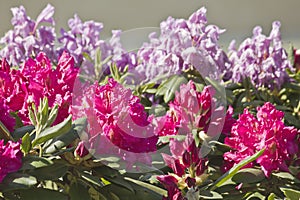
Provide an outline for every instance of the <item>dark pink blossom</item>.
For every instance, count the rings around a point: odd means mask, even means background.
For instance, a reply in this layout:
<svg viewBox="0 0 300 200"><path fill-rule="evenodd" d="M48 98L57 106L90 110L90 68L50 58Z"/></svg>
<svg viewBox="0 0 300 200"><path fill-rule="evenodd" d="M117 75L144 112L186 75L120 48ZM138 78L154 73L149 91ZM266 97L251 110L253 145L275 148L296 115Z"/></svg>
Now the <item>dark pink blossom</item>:
<svg viewBox="0 0 300 200"><path fill-rule="evenodd" d="M35 59L30 58L18 69L12 69L6 61L2 60L0 67L0 94L4 99L4 103L9 112L18 112L18 114L24 124L29 124L30 122L28 115L28 107L34 103L38 106L41 98L48 97L49 106L52 107L56 104L59 106L58 115L54 123L54 125L64 120L71 112L70 106L72 102L72 96L73 86L79 69L75 67L73 58L67 53L63 53L58 62L58 66L52 67L51 62L45 53L39 53ZM2 122L6 125L11 122Z"/></svg>
<svg viewBox="0 0 300 200"><path fill-rule="evenodd" d="M9 141L5 144L4 145L4 140L0 140L0 183L1 183L8 173L16 172L17 171L21 168L22 164L22 157L23 155L20 149L20 142L15 142Z"/></svg>
<svg viewBox="0 0 300 200"><path fill-rule="evenodd" d="M263 105L264 106L258 108L257 111L256 117L246 109L244 111L240 116L236 123L233 125L230 137L225 138L225 143L232 148L232 150L224 154L225 163L224 168L226 170L230 169L233 165L252 155L261 149L266 148L265 152L256 161L246 166L247 167L251 167L256 163L260 165L266 176L269 177L272 171L289 171L288 167L293 158L297 154L299 143L296 138L299 133L296 128L285 126L283 122L284 113L282 111L276 110L275 106L268 102Z"/></svg>
<svg viewBox="0 0 300 200"><path fill-rule="evenodd" d="M89 125L88 129L89 139L89 144L88 148L95 150L95 156L112 155L119 156L129 164L138 161L144 163L151 163L151 160L148 154L156 151L156 144L158 140L158 137L155 133L154 125L152 123L152 118L145 112L144 107L140 102L140 99L132 94L131 90L126 88L112 79L108 79L108 83L104 85L100 86L98 82L85 88L85 91L76 95L74 107L74 114L76 118L86 116ZM80 99L81 102L77 102L76 99Z"/></svg>

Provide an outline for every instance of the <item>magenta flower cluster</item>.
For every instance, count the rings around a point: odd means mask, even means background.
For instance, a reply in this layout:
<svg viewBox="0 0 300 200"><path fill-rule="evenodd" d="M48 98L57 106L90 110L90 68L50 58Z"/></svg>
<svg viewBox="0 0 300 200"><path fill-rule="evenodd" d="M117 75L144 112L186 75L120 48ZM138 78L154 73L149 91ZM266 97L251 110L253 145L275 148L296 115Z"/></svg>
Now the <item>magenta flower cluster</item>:
<svg viewBox="0 0 300 200"><path fill-rule="evenodd" d="M192 132L194 130L203 133L203 137L213 137L225 131L226 135L228 130L230 130L232 125L235 121L232 117L232 109L226 114L223 108L216 108L213 88L206 86L201 92L197 91L194 82L190 81L186 84L181 85L180 90L176 92L174 101L170 102L169 105L170 109L165 116L162 117L158 120L161 125L159 136L182 135L186 136L183 142L176 139L170 139L169 143L171 155L163 154L164 161L172 170L174 174L158 176L158 180L163 184L168 191L168 198L164 199L185 199L181 191L186 188L193 188L201 184L208 177L204 173L207 168L207 160L201 151L201 146L196 146ZM224 120L225 118L225 125L223 129Z"/></svg>
<svg viewBox="0 0 300 200"><path fill-rule="evenodd" d="M0 68L0 86L1 102L3 102L2 107L7 109L7 112L16 112L24 124L31 124L28 115L28 107L31 107L32 103L38 106L40 101L43 97L47 97L51 108L54 104L58 104L59 108L57 119L54 124L61 122L70 114L71 110L72 95L73 85L79 69L75 67L73 58L67 53L63 53L58 62L57 66L53 69L50 59L46 57L45 53L39 53L35 59L30 58L18 69L11 68L4 58L2 61ZM11 132L14 126L14 121L6 114L0 116L3 118L3 122Z"/></svg>
<svg viewBox="0 0 300 200"><path fill-rule="evenodd" d="M9 141L5 144L4 145L4 140L0 140L0 183L1 183L8 173L16 172L17 171L21 168L22 164L22 157L23 155L20 149L20 142L15 142Z"/></svg>
<svg viewBox="0 0 300 200"><path fill-rule="evenodd" d="M84 92L78 95L79 101L84 101L81 104L75 103L73 111L75 118L86 116L89 124L89 146L87 143L87 147L94 150L96 156L107 155L118 155L131 164L137 161L149 163L149 159L147 153L156 151L156 144L158 140L157 134L155 134L154 127L152 123L153 117L149 116L144 110L144 106L140 103L140 99L136 96L133 95L131 90L126 88L112 79L108 79L108 83L102 86L100 86L98 82L86 88Z"/></svg>
<svg viewBox="0 0 300 200"><path fill-rule="evenodd" d="M192 81L190 81L186 84L182 84L180 87L180 91L176 91L175 95L175 99L169 103L169 110L166 115L159 119L159 123L161 127L159 133L160 136L183 134L191 133L194 128L205 133L212 137L222 132L228 133L234 121L232 117L232 109L229 109L230 112L226 113L223 107L219 107L215 104L214 93L215 92L213 88L209 86L205 86L202 92L197 91L195 83Z"/></svg>
<svg viewBox="0 0 300 200"><path fill-rule="evenodd" d="M276 110L275 106L268 102L261 107L258 107L256 117L246 109L245 109L243 114L240 115L238 121L232 126L231 135L225 139L225 143L232 148L232 150L224 154L224 158L225 162L224 169L229 170L233 165L238 163L262 149L266 148L265 152L254 162L245 167L253 167L256 163L260 165L265 175L269 177L272 171L289 171L288 166L297 154L299 149L299 141L296 140L300 133L296 128L284 125L283 120L284 114L282 111Z"/></svg>

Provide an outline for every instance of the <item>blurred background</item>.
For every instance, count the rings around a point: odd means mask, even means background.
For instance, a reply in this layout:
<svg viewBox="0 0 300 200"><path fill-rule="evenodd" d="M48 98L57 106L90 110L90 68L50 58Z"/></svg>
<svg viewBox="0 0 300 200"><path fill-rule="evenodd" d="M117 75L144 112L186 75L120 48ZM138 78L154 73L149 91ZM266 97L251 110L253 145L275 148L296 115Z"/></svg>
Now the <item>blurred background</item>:
<svg viewBox="0 0 300 200"><path fill-rule="evenodd" d="M166 0L86 0L42 0L36 1L30 0L26 1L14 0L0 0L0 38L13 26L9 23L12 16L10 8L23 5L31 18L35 19L45 6L49 3L55 7L56 32L62 27L67 29L67 21L77 13L82 20L93 20L101 22L105 25L102 35L103 39L110 37L111 30L116 29L126 30L143 27L159 27L159 23L164 20L169 16L176 18L187 18L195 11L204 5L207 9L208 24L215 24L227 31L220 37L220 43L225 49L231 40L235 39L239 42L248 37L252 37L252 29L257 25L263 26L263 32L268 35L274 20L278 20L282 22L281 32L285 47L289 45L289 43L293 43L295 47L300 48L300 0L253 0L249 1L237 0Z"/></svg>

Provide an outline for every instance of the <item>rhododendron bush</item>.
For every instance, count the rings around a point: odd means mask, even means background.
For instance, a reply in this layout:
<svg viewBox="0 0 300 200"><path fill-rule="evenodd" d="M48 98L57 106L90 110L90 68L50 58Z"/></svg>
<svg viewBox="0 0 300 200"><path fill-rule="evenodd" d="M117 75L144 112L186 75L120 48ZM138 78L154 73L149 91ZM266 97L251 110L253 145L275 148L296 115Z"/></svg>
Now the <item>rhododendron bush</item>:
<svg viewBox="0 0 300 200"><path fill-rule="evenodd" d="M225 31L207 21L205 7L196 11L187 19L175 19L171 17L160 23L159 33L152 32L143 45L132 51L127 51L122 44L122 30L113 30L111 38L106 40L100 37L103 26L101 22L83 21L76 15L68 21L69 28L58 31L53 18L55 8L49 4L35 20L31 19L23 6L12 8L12 28L0 40L0 199L121 199L163 199L167 200L224 199L300 199L300 67L299 50L293 48L286 50L283 46L280 33L280 22L274 21L270 35L264 35L261 27L255 27L252 36L244 40L238 47L233 40L227 49L222 49L219 43L219 36Z"/></svg>

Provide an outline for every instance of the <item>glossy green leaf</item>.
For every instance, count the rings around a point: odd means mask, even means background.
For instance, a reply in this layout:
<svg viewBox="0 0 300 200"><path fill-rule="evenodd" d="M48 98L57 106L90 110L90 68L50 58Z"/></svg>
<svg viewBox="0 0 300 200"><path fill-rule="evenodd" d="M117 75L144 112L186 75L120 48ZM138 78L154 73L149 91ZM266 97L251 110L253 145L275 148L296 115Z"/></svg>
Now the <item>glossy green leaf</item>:
<svg viewBox="0 0 300 200"><path fill-rule="evenodd" d="M271 193L268 197L268 199L266 200L275 200L276 195L273 193Z"/></svg>
<svg viewBox="0 0 300 200"><path fill-rule="evenodd" d="M26 170L35 169L52 165L53 163L54 162L48 159L43 157L33 156L25 156L22 161L22 165L21 170Z"/></svg>
<svg viewBox="0 0 300 200"><path fill-rule="evenodd" d="M67 173L68 167L64 163L60 163L56 162L49 166L38 168L33 170L29 170L27 173L31 175L36 177L39 180L56 180L61 177L65 175Z"/></svg>
<svg viewBox="0 0 300 200"><path fill-rule="evenodd" d="M56 119L58 114L58 104L55 104L53 108L51 110L49 116L47 120L47 123L45 124L45 128L48 127L50 127Z"/></svg>
<svg viewBox="0 0 300 200"><path fill-rule="evenodd" d="M8 140L13 140L13 139L9 131L1 121L0 122L0 139L3 139L7 141Z"/></svg>
<svg viewBox="0 0 300 200"><path fill-rule="evenodd" d="M24 153L26 154L30 151L31 147L31 142L29 133L26 133L22 138L21 148Z"/></svg>
<svg viewBox="0 0 300 200"><path fill-rule="evenodd" d="M244 166L252 162L262 155L265 150L266 149L261 149L261 150L257 152L253 155L244 160L243 160L234 166L228 171L223 175L215 182L213 187L212 190L216 188L217 187L219 187L224 183L235 175L239 170L240 169Z"/></svg>
<svg viewBox="0 0 300 200"><path fill-rule="evenodd" d="M280 189L288 199L289 200L296 200L300 199L300 192L299 190L295 190L290 188L280 188Z"/></svg>
<svg viewBox="0 0 300 200"><path fill-rule="evenodd" d="M246 200L265 200L266 197L260 193L259 192L255 192L253 193L246 198Z"/></svg>
<svg viewBox="0 0 300 200"><path fill-rule="evenodd" d="M204 190L206 191L200 191L200 198L203 199L223 199L223 196L220 194L214 191Z"/></svg>
<svg viewBox="0 0 300 200"><path fill-rule="evenodd" d="M165 196L167 195L167 191L161 188L151 184L137 180L127 177L125 177L125 181L126 180L130 181L136 184L149 189L157 193L158 194L163 195L161 196Z"/></svg>
<svg viewBox="0 0 300 200"><path fill-rule="evenodd" d="M51 154L56 153L73 142L74 140L78 138L77 132L73 129L72 129L66 133L59 136L50 141L43 146L44 152L44 153Z"/></svg>
<svg viewBox="0 0 300 200"><path fill-rule="evenodd" d="M12 137L16 140L19 140L21 138L27 133L30 133L36 128L32 125L27 125L29 126L25 126L15 129L13 133L12 131L12 135L11 133ZM31 139L33 139L32 137Z"/></svg>
<svg viewBox="0 0 300 200"><path fill-rule="evenodd" d="M20 198L23 200L68 200L68 196L64 194L61 192L56 191L42 188L33 188L35 189L25 190L20 191Z"/></svg>
<svg viewBox="0 0 300 200"><path fill-rule="evenodd" d="M232 181L236 182L237 183L256 183L261 181L266 178L265 177L265 176L261 169L247 168L246 169L242 169L239 171L232 177Z"/></svg>
<svg viewBox="0 0 300 200"><path fill-rule="evenodd" d="M10 112L10 115L15 119L16 123L15 127L13 128L17 128L25 126L24 125L21 119L18 115L18 112Z"/></svg>
<svg viewBox="0 0 300 200"><path fill-rule="evenodd" d="M75 182L70 185L69 193L71 200L91 200L91 198L88 192L88 188L79 182Z"/></svg>
<svg viewBox="0 0 300 200"><path fill-rule="evenodd" d="M33 141L32 144L33 147L37 145L45 142L51 139L68 132L71 129L72 125L72 116L70 115L69 117L62 122L58 124L55 126L47 128L40 133Z"/></svg>
<svg viewBox="0 0 300 200"><path fill-rule="evenodd" d="M27 189L37 184L37 182L36 178L27 174L15 173L10 173L12 174L8 174L0 185L0 191L5 192L10 191L23 189Z"/></svg>
<svg viewBox="0 0 300 200"><path fill-rule="evenodd" d="M158 87L156 95L161 96L163 96L165 104L166 103L167 103L174 98L176 90L177 91L179 91L180 85L187 83L187 79L185 77L176 75L171 77L165 81Z"/></svg>

